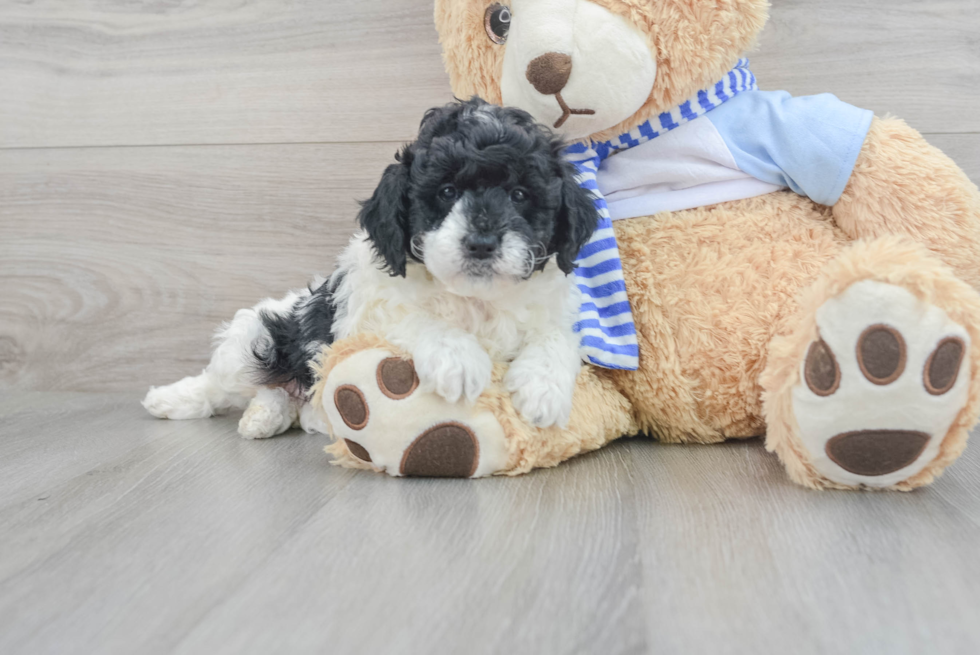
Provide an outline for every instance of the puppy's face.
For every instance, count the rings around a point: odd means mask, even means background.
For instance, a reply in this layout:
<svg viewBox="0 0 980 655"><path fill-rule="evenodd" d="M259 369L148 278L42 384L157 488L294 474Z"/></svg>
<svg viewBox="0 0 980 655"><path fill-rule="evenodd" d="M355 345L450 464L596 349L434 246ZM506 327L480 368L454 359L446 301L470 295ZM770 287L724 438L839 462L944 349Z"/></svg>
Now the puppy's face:
<svg viewBox="0 0 980 655"><path fill-rule="evenodd" d="M574 258L595 229L597 217L591 194L577 186L574 168L560 157L562 142L520 110L500 108L475 99L428 111L416 142L403 149L396 164L389 167L373 197L364 204L359 219L392 275L405 275L407 261L422 262L432 276L457 293L472 295L528 278L553 257L564 272L571 272Z"/></svg>

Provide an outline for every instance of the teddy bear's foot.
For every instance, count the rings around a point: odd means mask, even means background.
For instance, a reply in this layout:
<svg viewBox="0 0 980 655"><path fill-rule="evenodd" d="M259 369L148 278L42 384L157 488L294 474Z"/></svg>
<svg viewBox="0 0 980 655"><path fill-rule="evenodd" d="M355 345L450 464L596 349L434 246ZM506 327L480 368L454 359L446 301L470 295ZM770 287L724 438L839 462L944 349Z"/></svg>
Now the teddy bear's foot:
<svg viewBox="0 0 980 655"><path fill-rule="evenodd" d="M827 301L817 312L818 338L811 343L802 364L801 379L792 392L793 411L799 426L799 437L815 469L830 481L848 486L889 487L913 477L936 459L943 441L967 400L970 377L970 335L940 308L917 299L907 289L867 279L852 285L841 294Z"/></svg>
<svg viewBox="0 0 980 655"><path fill-rule="evenodd" d="M334 365L319 386L313 402L319 403L329 422L336 443L326 448L338 465L356 468L368 468L394 476L459 477L481 477L502 471L507 464L509 455L503 428L491 412L465 403L450 403L436 394L418 390L418 377L412 363L383 348L371 348L356 352Z"/></svg>
<svg viewBox="0 0 980 655"><path fill-rule="evenodd" d="M856 242L825 266L814 283L800 298L799 312L770 344L766 369L762 377L767 449L778 454L793 481L813 488L878 489L908 490L928 484L960 455L980 411L980 295L921 246L900 238L886 237L872 241Z"/></svg>

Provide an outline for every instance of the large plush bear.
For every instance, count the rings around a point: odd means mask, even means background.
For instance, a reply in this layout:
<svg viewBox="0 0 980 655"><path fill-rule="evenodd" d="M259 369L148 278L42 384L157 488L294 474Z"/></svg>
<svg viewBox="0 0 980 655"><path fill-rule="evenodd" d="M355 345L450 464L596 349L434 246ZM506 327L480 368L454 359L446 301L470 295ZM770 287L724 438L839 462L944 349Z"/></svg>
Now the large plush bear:
<svg viewBox="0 0 980 655"><path fill-rule="evenodd" d="M958 167L901 120L876 118L827 94L803 98L759 90L742 54L753 45L767 18L766 0L436 0L435 16L454 93L521 107L574 142L568 153L593 188L607 225L611 288L629 299L615 311L596 289L578 327L595 345L578 382L571 419L566 428L532 428L515 413L498 364L493 384L474 405L452 404L419 389L411 362L380 335L360 335L336 343L322 354L315 398L336 440L328 450L339 464L401 475L476 476L519 473L557 463L626 435L647 434L663 441L703 443L762 436L795 482L811 487L910 489L927 484L961 453L980 404L980 192Z"/></svg>

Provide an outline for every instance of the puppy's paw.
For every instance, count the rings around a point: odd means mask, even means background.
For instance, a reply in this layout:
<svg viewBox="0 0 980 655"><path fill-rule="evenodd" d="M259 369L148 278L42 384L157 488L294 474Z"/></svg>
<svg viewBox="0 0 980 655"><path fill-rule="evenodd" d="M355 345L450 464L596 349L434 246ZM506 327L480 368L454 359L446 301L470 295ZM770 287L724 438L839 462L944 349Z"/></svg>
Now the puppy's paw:
<svg viewBox="0 0 980 655"><path fill-rule="evenodd" d="M159 418L170 418L171 409L174 405L169 390L165 387L150 387L149 391L141 402L142 406L153 416Z"/></svg>
<svg viewBox="0 0 980 655"><path fill-rule="evenodd" d="M505 385L512 395L512 402L525 421L539 428L549 427L553 425L566 426L570 416L575 377L568 379L552 370L518 358L511 366L505 378Z"/></svg>
<svg viewBox="0 0 980 655"><path fill-rule="evenodd" d="M287 430L291 422L276 408L252 404L247 409L240 420L238 427L239 434L246 439L262 439L275 436Z"/></svg>
<svg viewBox="0 0 980 655"><path fill-rule="evenodd" d="M467 335L463 337L451 337L443 339L427 339L416 347L413 357L422 390L428 392L433 391L448 401L455 403L462 397L472 403L478 398L491 381L492 369L492 362L489 356L473 337Z"/></svg>
<svg viewBox="0 0 980 655"><path fill-rule="evenodd" d="M281 389L261 389L248 406L239 422L238 431L243 438L250 439L263 439L278 435L288 430L297 416L297 411L286 392Z"/></svg>
<svg viewBox="0 0 980 655"><path fill-rule="evenodd" d="M213 411L206 394L205 385L200 376L185 378L177 382L161 387L151 387L142 402L143 407L154 417L169 419L187 419L206 418L213 415Z"/></svg>

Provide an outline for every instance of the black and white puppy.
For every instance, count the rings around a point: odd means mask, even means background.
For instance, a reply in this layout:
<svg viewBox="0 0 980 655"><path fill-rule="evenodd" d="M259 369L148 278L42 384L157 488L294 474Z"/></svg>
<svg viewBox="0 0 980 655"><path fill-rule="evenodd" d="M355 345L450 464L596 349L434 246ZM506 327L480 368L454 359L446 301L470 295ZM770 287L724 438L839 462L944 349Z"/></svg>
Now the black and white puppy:
<svg viewBox="0 0 980 655"><path fill-rule="evenodd" d="M375 332L412 355L422 390L434 391L450 401L475 400L490 382L493 361L511 362L505 383L523 417L537 426L562 425L568 420L575 381L581 364L574 326L581 298L572 276L573 260L594 231L598 219L591 194L577 185L574 167L561 158L562 141L521 110L494 106L475 98L426 112L417 141L402 148L358 216L362 230L354 235L331 278L278 300L268 299L241 311L218 331L212 360L201 374L149 391L142 404L152 415L168 418L202 418L234 408L246 408L238 429L247 438L273 437L297 423L309 431L325 431L305 399L313 382L310 363L324 345L356 333Z"/></svg>

